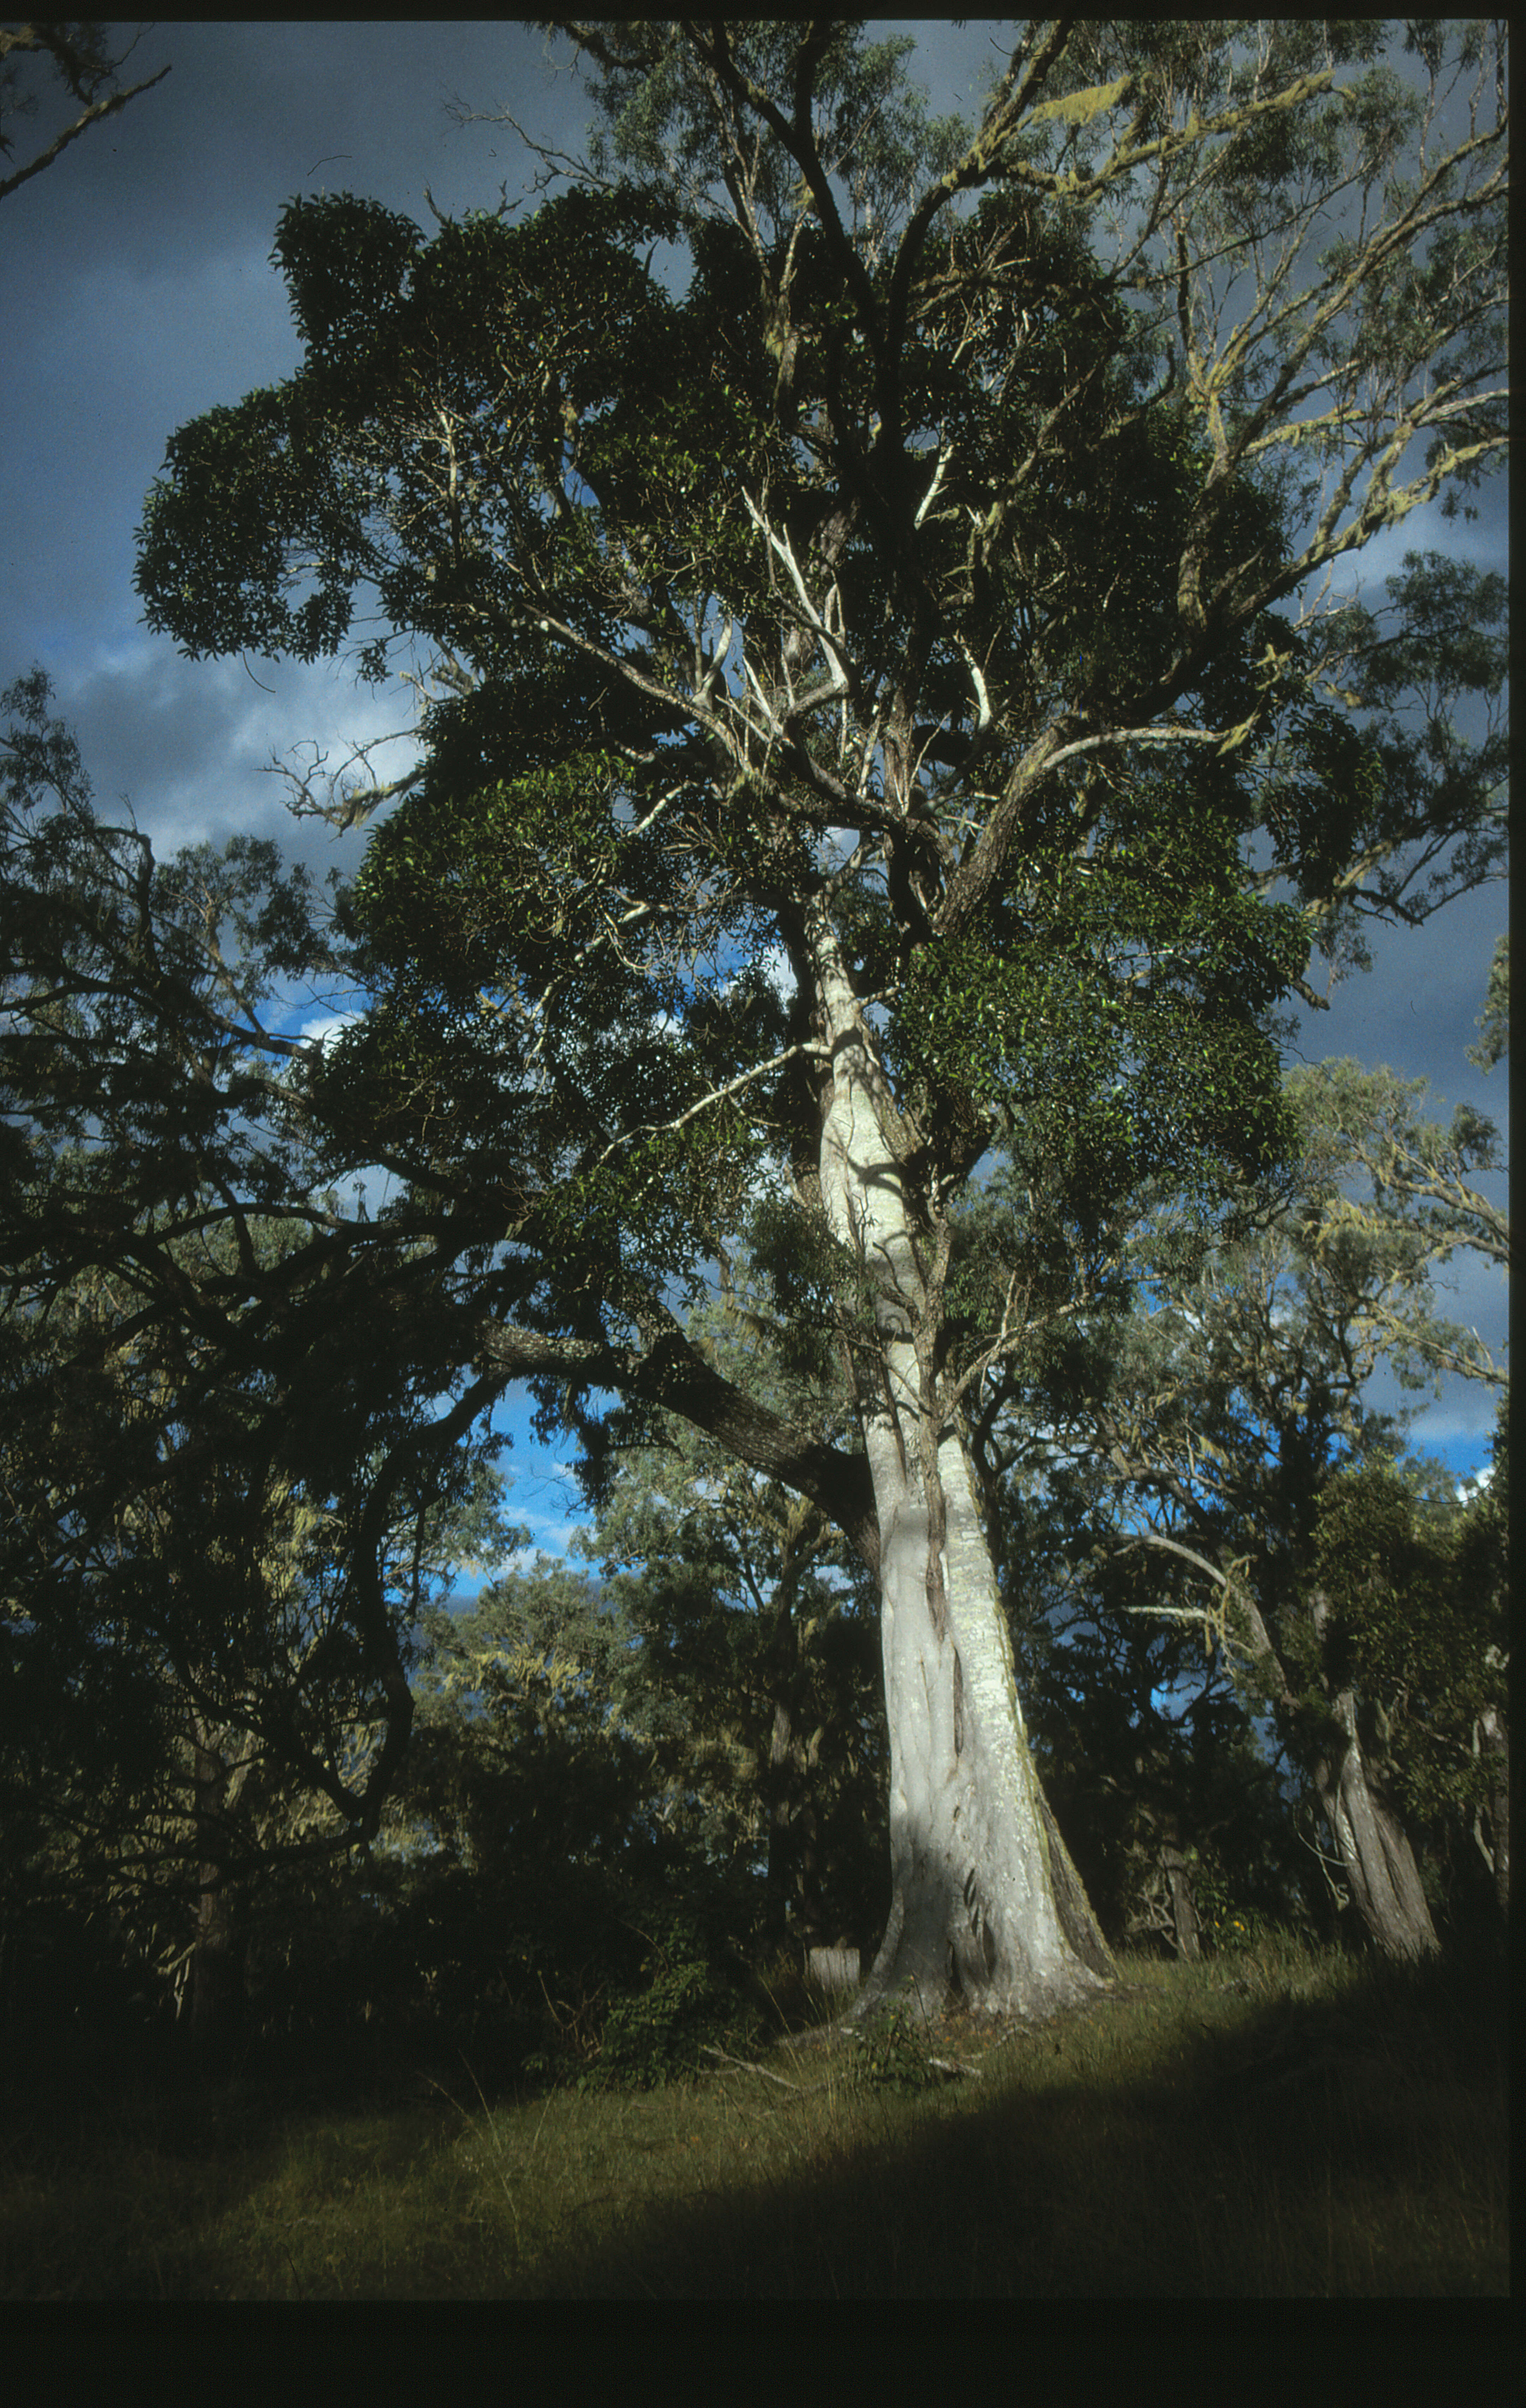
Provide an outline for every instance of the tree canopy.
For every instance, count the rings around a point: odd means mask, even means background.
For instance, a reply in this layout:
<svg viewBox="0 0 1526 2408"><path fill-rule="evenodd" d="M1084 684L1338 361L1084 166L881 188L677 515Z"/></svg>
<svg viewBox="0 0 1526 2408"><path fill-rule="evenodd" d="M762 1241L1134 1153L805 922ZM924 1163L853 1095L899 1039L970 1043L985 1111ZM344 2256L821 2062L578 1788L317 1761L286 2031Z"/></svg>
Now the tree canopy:
<svg viewBox="0 0 1526 2408"><path fill-rule="evenodd" d="M315 1222L288 1281L326 1261L347 1307L404 1324L465 1426L509 1380L531 1380L545 1415L592 1431L604 1396L672 1410L835 1521L881 1584L896 1897L877 1977L1041 2007L1106 1976L1105 1951L1032 1770L965 1438L989 1370L1109 1278L1120 1226L1149 1193L1185 1193L1204 1231L1289 1152L1276 1007L1376 916L1417 916L1499 867L1499 748L1451 732L1456 698L1497 692L1499 595L1474 572L1412 563L1376 617L1333 596L1324 575L1428 499L1467 497L1504 452L1506 150L1503 33L1417 24L1403 46L1367 22L1082 25L1024 27L973 129L929 122L905 79L906 42L871 45L858 23L564 25L593 71L601 137L538 207L421 228L355 195L291 202L275 234L305 356L294 377L182 428L146 502L137 581L148 620L192 653L345 652L379 681L400 650L426 698L416 769L298 798L350 822L384 802L345 924L365 1008L335 1046L293 1060L271 1102L321 1181L385 1165L401 1184L381 1239ZM788 1413L707 1360L682 1321L746 1224L812 1402ZM263 1346L284 1326L275 1292L245 1270ZM307 1349L302 1377L316 1399L352 1362Z"/></svg>

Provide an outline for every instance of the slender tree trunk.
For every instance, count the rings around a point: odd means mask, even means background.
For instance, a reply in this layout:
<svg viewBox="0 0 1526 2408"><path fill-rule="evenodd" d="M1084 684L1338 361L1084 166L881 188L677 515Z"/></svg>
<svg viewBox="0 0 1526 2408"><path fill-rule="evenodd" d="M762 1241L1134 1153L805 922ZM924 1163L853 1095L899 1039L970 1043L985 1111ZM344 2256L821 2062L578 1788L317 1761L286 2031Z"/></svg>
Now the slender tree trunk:
<svg viewBox="0 0 1526 2408"><path fill-rule="evenodd" d="M1508 1925L1510 1855L1510 1794L1508 1729L1505 1716L1497 1706L1488 1705L1478 1719L1478 1737L1490 1764L1490 1783L1487 1811L1490 1843L1485 1852L1494 1876L1495 1892L1502 1922Z"/></svg>
<svg viewBox="0 0 1526 2408"><path fill-rule="evenodd" d="M191 1968L189 2030L193 2052L204 2063L221 2064L232 2054L244 2031L248 1936L241 1895L227 1877L226 1837L231 1767L199 1725L193 1739L194 1809L199 1845L197 1924Z"/></svg>
<svg viewBox="0 0 1526 2408"><path fill-rule="evenodd" d="M820 1019L833 1065L822 1088L821 1199L834 1232L857 1258L870 1288L877 1342L874 1384L860 1403L879 1524L882 1649L891 1753L891 1907L886 1935L855 2011L866 2013L889 1992L908 1993L931 2015L954 1989L983 2012L1043 2015L1098 1991L1113 1974L1112 1960L1039 1787L1017 1696L1011 1650L968 1455L956 1420L939 1402L936 1359L940 1298L930 1235L919 1228L897 1156L898 1123L824 907L809 922Z"/></svg>
<svg viewBox="0 0 1526 2408"><path fill-rule="evenodd" d="M776 1702L765 1785L768 1806L767 1927L776 1942L786 1937L792 1903L795 1912L795 1937L806 1948L820 1942L824 1927L820 1910L818 1817L810 1788L812 1767L805 1742L796 1735L791 1706L781 1699Z"/></svg>
<svg viewBox="0 0 1526 2408"><path fill-rule="evenodd" d="M771 1944L781 1944L787 1933L789 1903L793 1890L794 1831L792 1800L790 1713L782 1701L775 1703L768 1759L763 1781L768 1833L765 1887L765 1928Z"/></svg>
<svg viewBox="0 0 1526 2408"><path fill-rule="evenodd" d="M1396 1958L1418 1958L1438 1952L1438 1943L1411 1845L1399 1822L1373 1786L1358 1736L1353 1693L1347 1689L1334 1700L1334 1711L1347 1738L1337 1758L1322 1757L1315 1766L1316 1785L1360 1916L1384 1953Z"/></svg>
<svg viewBox="0 0 1526 2408"><path fill-rule="evenodd" d="M775 1628L767 1657L766 1673L772 1709L767 1759L761 1770L768 1834L765 1893L765 1924L770 1942L781 1944L787 1932L789 1903L794 1888L795 1825L797 1809L793 1728L799 1680L798 1647L791 1598L776 1600Z"/></svg>
<svg viewBox="0 0 1526 2408"><path fill-rule="evenodd" d="M820 1892L820 1820L815 1792L819 1775L817 1747L806 1738L808 1677L796 1614L800 1564L793 1546L793 1525L786 1539L775 1600L775 1628L766 1667L773 1709L768 1756L763 1784L768 1821L767 1925L772 1939L785 1939L792 1902L797 1918L793 1938L806 1950L826 1941Z"/></svg>
<svg viewBox="0 0 1526 2408"><path fill-rule="evenodd" d="M1201 1956L1200 1934L1192 1894L1190 1864L1176 1842L1167 1841L1162 1848L1161 1863L1167 1882L1173 1923L1175 1943L1178 1956L1186 1961L1197 1962Z"/></svg>

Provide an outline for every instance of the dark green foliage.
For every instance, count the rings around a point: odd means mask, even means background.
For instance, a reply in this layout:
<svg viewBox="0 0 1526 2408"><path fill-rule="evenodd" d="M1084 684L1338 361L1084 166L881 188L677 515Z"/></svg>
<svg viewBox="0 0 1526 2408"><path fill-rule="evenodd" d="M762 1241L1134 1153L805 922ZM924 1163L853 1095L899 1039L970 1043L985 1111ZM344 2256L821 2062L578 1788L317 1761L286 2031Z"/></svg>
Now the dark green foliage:
<svg viewBox="0 0 1526 2408"><path fill-rule="evenodd" d="M162 2055L163 2023L141 1959L103 1901L62 1882L39 1897L35 1879L36 1867L22 1856L8 1862L0 1902L0 2026L8 2087L21 2077L35 2096L69 2095L84 2080L131 2076L152 2067ZM18 1824L7 1811L5 1824L8 1844Z"/></svg>
<svg viewBox="0 0 1526 2408"><path fill-rule="evenodd" d="M1510 1013L1509 997L1509 931L1497 939L1491 962L1484 1011L1479 1015L1480 1044L1469 1050L1469 1060L1488 1073L1508 1052Z"/></svg>
<svg viewBox="0 0 1526 2408"><path fill-rule="evenodd" d="M719 1867L693 1845L681 1814L674 1828L666 1784L653 1755L642 1675L619 1603L605 1611L592 1584L544 1564L538 1574L500 1584L468 1615L435 1617L420 1678L421 1725L394 1819L399 1928L414 1967L403 1986L421 2028L490 2053L492 2063L539 2079L638 2079L663 2065L693 2018L717 2013L714 1979L695 1972L695 1927L671 1928L677 1900L708 1901L717 1931L747 1911ZM706 1964L720 1964L712 1937Z"/></svg>
<svg viewBox="0 0 1526 2408"><path fill-rule="evenodd" d="M7 1310L0 1326L0 1456L9 1505L2 1551L7 1612L0 1639L0 1794L8 1830L7 1902L23 1943L66 1896L111 1927L121 1963L153 2000L183 1996L212 1936L196 1919L208 1868L224 1927L217 1944L236 1967L278 1868L297 1880L349 1845L376 1808L411 1711L405 1672L410 1623L461 1553L491 1544L496 1514L484 1449L430 1463L434 1367L410 1397L408 1313L372 1274L388 1241L365 1263L301 1144L300 1044L268 1034L272 1000L290 981L340 971L346 947L304 873L284 867L275 846L239 838L159 864L136 828L100 821L74 742L49 712L40 672L6 695L3 961L9 1008L0 1063L11 1140L0 1197Z"/></svg>
<svg viewBox="0 0 1526 2408"><path fill-rule="evenodd" d="M716 357L715 316L733 312L738 370L759 335L749 282L718 267L735 232L696 235L693 285L678 306L636 270L629 250L651 198L573 194L517 227L479 217L423 246L404 223L350 198L291 206L277 241L309 362L292 387L256 401L281 434L280 473L253 423L242 466L219 414L178 438L147 515L140 580L150 615L199 650L211 638L312 651L340 642L356 578L376 577L393 624L433 635L476 663L468 688L435 706L425 781L378 834L358 894L366 933L400 991L339 1049L316 1099L345 1128L382 1120L389 1142L439 1156L426 1131L500 1127L521 995L556 996L535 1055L554 1101L520 1116L524 1155L542 1128L587 1136L693 1103L734 1063L739 1023L712 1055L704 1032L720 1015L649 939L678 903L673 830L719 851L742 885L702 939L719 950L759 902L778 909L757 869L772 852L795 888L807 865L770 803L757 830L736 824L746 784L720 794L712 756L664 748L652 762L667 818L651 837L635 752L666 726L619 666L670 685L684 596L707 579L734 609L763 597L738 478L762 474L787 516L798 472L779 424L742 414ZM1054 832L1054 876L1034 842L991 935L918 951L893 1042L943 1160L977 1151L996 1101L1031 1121L1046 1174L1091 1195L1181 1162L1209 1180L1217 1150L1262 1162L1280 1139L1270 1055L1254 1024L1299 965L1303 923L1245 894L1234 843L1252 806L1234 797L1234 763L1210 755L1162 783L1118 759L1091 781L1082 812L1105 839L1074 866L1074 821L1058 792L1043 808ZM907 344L901 408L947 427L948 508L927 524L924 576L966 615L960 644L935 643L927 671L956 710L971 647L1005 683L1008 743L1079 681L1081 710L1104 710L1111 684L1148 688L1175 639L1167 596L1130 584L1180 538L1205 465L1202 443L1121 404L1142 370L1123 313L1069 224L1034 225L1027 204L991 194L954 247L971 264L1012 236L1044 327L998 415L945 370L937 308ZM886 666L908 634L905 603L884 580L887 525L904 508L869 480L840 571L844 609L869 629L884 597ZM794 408L820 390L840 414L855 374L809 284L807 231L792 303L812 338L798 353ZM1217 507L1205 559L1276 548L1276 510L1246 484ZM608 1283L641 1185L618 1194L604 1145L595 1186L575 1197ZM998 470L1043 424L1057 466L1042 508L1008 508ZM1248 653L1217 652L1193 708L1234 718L1261 708ZM658 913L619 949L586 941L610 888ZM284 523L283 480L310 439L326 463L292 471L335 527ZM246 603L214 581L190 603L181 548L206 566L241 562ZM420 447L441 412L453 427L447 497ZM1062 597L1107 593L1114 634L1068 623ZM1024 1065L1054 1064L1057 1025L1074 1074L1045 1086L1042 1111ZM285 599L295 554L317 563L318 591ZM682 1011L688 1041L653 1048L642 1031ZM677 1220L650 1263L677 1268L686 1247ZM568 756L566 728L598 728L602 748ZM518 582L489 592L490 559L516 561ZM668 1143L651 1165L659 1184L683 1172ZM263 512L258 541L242 534L242 494ZM974 517L985 529L971 561L955 533ZM640 638L627 650L615 622L639 606ZM671 507L683 562L663 560ZM1072 347L1084 334L1096 364L1078 375Z"/></svg>
<svg viewBox="0 0 1526 2408"><path fill-rule="evenodd" d="M1118 1946L1154 1944L1175 1953L1194 1929L1205 1954L1243 1945L1266 1927L1307 1930L1317 1904L1308 1853L1298 1845L1285 1786L1253 1726L1223 1656L1205 1647L1204 1627L1160 1617L1181 1592L1168 1563L1146 1551L1122 1553L1099 1536L1096 1489L1056 1471L1048 1477L1048 1499L1008 1484L997 1514L998 1563L1012 1629L1019 1681L1045 1782L1108 1940ZM1177 1927L1168 1866L1182 1871L1194 1913L1187 1931Z"/></svg>
<svg viewBox="0 0 1526 2408"><path fill-rule="evenodd" d="M830 1565L841 1543L777 1487L745 1481L677 1426L657 1426L606 1462L598 1521L583 1550L604 1568L601 1582L549 1561L494 1584L471 1612L434 1616L418 1679L420 1721L395 1826L405 1898L434 1899L493 1998L494 2045L538 2075L625 2081L656 2074L721 2016L746 2008L739 1949L767 1950L790 1928L793 1954L847 1928L867 1946L881 1916L883 1737L873 1620ZM441 1969L438 2012L473 1986ZM706 1343L737 1344L719 1315Z"/></svg>
<svg viewBox="0 0 1526 2408"><path fill-rule="evenodd" d="M891 2004L850 2032L849 2078L868 2090L908 2096L937 2086L946 2077L930 2060L930 2036L923 2021L903 2004Z"/></svg>
<svg viewBox="0 0 1526 2408"><path fill-rule="evenodd" d="M1282 609L1307 575L1308 456L1262 443L1325 337L1294 314L1283 382L1265 331L1219 382L1177 354L1218 312L1211 265L1254 242L1265 209L1307 210L1321 179L1381 179L1419 120L1363 36L1202 33L1075 27L1005 80L981 134L930 123L905 75L906 46L844 27L582 26L608 174L515 219L478 213L432 236L353 195L289 204L276 238L306 356L290 384L181 430L146 508L138 578L150 619L192 650L340 648L361 587L375 587L388 630L363 659L378 675L388 642L422 639L437 664L423 758L376 838L355 898L374 994L309 1093L335 1171L376 1158L450 1198L455 1235L479 1249L513 1230L492 1298L545 1336L651 1350L651 1297L703 1288L713 1246L777 1158L810 1162L820 1105L807 1060L812 995L802 911L830 870L842 943L884 1017L916 1200L933 1221L992 1141L1011 1147L1034 1205L1101 1226L1145 1181L1187 1182L1211 1213L1227 1180L1266 1172L1288 1150L1270 1016L1315 939L1345 944L1360 910L1399 909L1416 847L1454 884L1489 873L1498 836L1492 751L1455 759L1353 729L1341 677L1391 709L1422 675L1445 705L1498 679L1496 651L1459 640L1472 587L1396 580L1401 636L1351 615L1301 631ZM1169 127L1169 205L1120 267L1096 212L1128 143ZM1478 326L1476 384L1500 312L1491 200L1469 187L1459 307ZM1388 254L1377 247L1340 304L1379 343ZM820 1216L789 1190L779 1259L817 1262ZM1425 351L1395 322L1382 364L1397 398ZM1478 447L1452 466L1471 477L1499 434L1490 402L1472 396ZM1337 441L1378 443L1370 396ZM1415 263L1433 239L1428 217L1392 248ZM1355 856L1384 865L1376 889L1345 877Z"/></svg>
<svg viewBox="0 0 1526 2408"><path fill-rule="evenodd" d="M1178 787L1164 809L1159 797L1086 863L1057 862L1051 878L996 914L993 934L917 955L897 1020L892 1053L919 1100L959 1090L976 1110L977 1128L996 1108L1041 1193L1070 1197L1121 1197L1150 1176L1210 1193L1237 1168L1253 1176L1284 1154L1290 1135L1272 1057L1243 1018L1283 992L1306 953L1306 932L1292 907L1252 904L1241 894L1222 796L1198 806Z"/></svg>
<svg viewBox="0 0 1526 2408"><path fill-rule="evenodd" d="M262 1917L250 1965L251 2043L267 2062L340 2066L358 2050L377 2068L468 2063L482 2081L519 2086L645 2087L695 2069L704 2042L755 2019L742 1963L726 1941L727 1908L678 1876L671 1893L658 1872L589 1861L563 1866L549 1856L470 1863L443 1849L428 1856L378 1853L371 1866L333 1875L306 1908L290 1892Z"/></svg>
<svg viewBox="0 0 1526 2408"><path fill-rule="evenodd" d="M719 1976L712 1946L693 1913L674 1906L663 1913L648 1912L647 1927L637 1931L645 1948L634 1983L612 1997L604 2014L598 2057L581 2082L596 2088L645 2088L699 2070L702 2043L736 2019L738 2002L734 1975L729 1986Z"/></svg>

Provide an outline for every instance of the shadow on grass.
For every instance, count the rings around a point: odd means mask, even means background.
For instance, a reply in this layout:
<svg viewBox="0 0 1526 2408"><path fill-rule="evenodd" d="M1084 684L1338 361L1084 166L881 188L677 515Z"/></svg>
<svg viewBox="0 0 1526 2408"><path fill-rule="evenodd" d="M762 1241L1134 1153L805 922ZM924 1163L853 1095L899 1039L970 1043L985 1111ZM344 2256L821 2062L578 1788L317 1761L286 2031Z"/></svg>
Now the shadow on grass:
<svg viewBox="0 0 1526 2408"><path fill-rule="evenodd" d="M1505 2005L1464 1975L1288 1976L1156 1967L1085 2014L1000 2040L966 2026L938 2052L978 2061L978 2073L912 2096L866 2085L847 2044L773 2057L765 2071L734 2065L664 2092L482 2098L465 2071L375 2086L214 2083L176 2095L77 2096L70 2113L8 2121L0 2180L0 2287L10 2299L1038 2297L1474 2296L1508 2290L1508 2160Z"/></svg>
<svg viewBox="0 0 1526 2408"><path fill-rule="evenodd" d="M344 2214L361 2182L406 2198L412 2175L435 2157L451 2110L439 2097L331 2078L327 2083L234 2074L114 2084L100 2071L63 2098L55 2089L30 2099L13 2086L0 2115L0 2296L36 2300L118 2300L306 2296L310 2289L313 2228Z"/></svg>
<svg viewBox="0 0 1526 2408"><path fill-rule="evenodd" d="M1504 2057L1436 2027L1436 2000L1423 1981L1390 1977L1346 2001L1204 1998L1195 2021L1166 2006L1157 2046L1141 2064L1136 2034L1149 2005L1135 2000L1127 2034L1107 2031L1122 2002L1010 2042L987 2062L985 2081L920 2100L862 2100L839 2120L812 2118L789 2173L706 2191L538 2265L535 2288L544 2297L1248 2297L1497 2294L1508 2290L1508 2163Z"/></svg>

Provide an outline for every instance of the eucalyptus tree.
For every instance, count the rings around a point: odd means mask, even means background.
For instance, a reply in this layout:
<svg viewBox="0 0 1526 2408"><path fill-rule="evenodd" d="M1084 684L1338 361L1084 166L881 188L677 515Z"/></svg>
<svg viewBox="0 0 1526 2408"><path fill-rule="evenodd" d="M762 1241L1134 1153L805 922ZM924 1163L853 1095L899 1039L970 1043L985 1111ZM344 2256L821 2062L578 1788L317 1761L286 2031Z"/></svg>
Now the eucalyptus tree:
<svg viewBox="0 0 1526 2408"><path fill-rule="evenodd" d="M1459 1104L1447 1124L1427 1115L1428 1081L1402 1079L1385 1068L1368 1071L1350 1059L1332 1059L1297 1073L1295 1088L1306 1107L1305 1126L1318 1133L1317 1225L1311 1222L1306 1242L1331 1251L1349 1237L1371 1266L1363 1306L1363 1348L1369 1361L1375 1334L1410 1386L1447 1373L1504 1388L1505 1369L1480 1334L1437 1312L1434 1287L1461 1254L1476 1254L1505 1275L1512 1260L1509 1212L1477 1182L1505 1168L1496 1125L1472 1104Z"/></svg>
<svg viewBox="0 0 1526 2408"><path fill-rule="evenodd" d="M536 1384L545 1414L586 1423L611 1395L669 1409L834 1520L877 1579L891 1755L891 1913L866 2000L893 1984L1038 2013L1094 1990L1110 1961L1034 1772L964 1430L985 1374L1065 1303L1053 1232L1081 1236L1101 1284L1125 1199L1145 1182L1185 1182L1202 1205L1275 1159L1285 1134L1269 1013L1364 913L1399 909L1423 855L1429 904L1496 866L1503 822L1490 764L1393 754L1356 713L1378 640L1328 592L1329 572L1420 504L1476 486L1505 447L1505 36L1425 21L1406 47L1369 23L1078 23L1024 25L974 129L929 122L905 79L906 41L873 46L856 22L570 24L602 121L588 162L542 158L557 195L435 229L349 194L288 205L275 238L306 354L294 377L181 429L146 506L137 580L149 620L193 654L342 652L379 681L398 647L427 696L419 765L378 782L362 764L297 797L350 824L385 800L356 891L374 1000L307 1088L335 1167L389 1161L407 1182L446 1328L475 1378ZM777 1317L823 1343L848 1383L855 1426L823 1437L706 1363L680 1317L760 1195L775 1213ZM995 1143L1024 1168L982 1293L955 1265L960 1208Z"/></svg>
<svg viewBox="0 0 1526 2408"><path fill-rule="evenodd" d="M1189 1960L1209 1947L1247 1945L1260 1924L1304 1927L1322 1890L1296 1831L1281 1750L1269 1751L1224 1649L1204 1645L1205 1617L1180 1614L1179 1561L1148 1548L1130 1548L1107 1467L1062 1447L1063 1469L995 1481L994 1547L1031 1731L1058 1814L1076 1833L1077 1859L1106 1928L1131 1942L1160 1941Z"/></svg>
<svg viewBox="0 0 1526 2408"><path fill-rule="evenodd" d="M1378 1459L1340 1470L1320 1498L1311 1554L1311 1623L1318 1639L1316 1713L1333 1699L1341 1745L1371 1765L1364 1777L1395 1825L1419 1836L1455 1891L1460 1871L1487 1868L1490 1914L1502 1938L1508 1925L1508 1603L1490 1526L1491 1498L1462 1503L1447 1467ZM1362 1920L1391 1952L1413 1954L1424 1924L1405 1931L1373 1914L1363 1856L1357 1852L1358 1877L1348 1884ZM1335 1834L1343 1861L1350 1852L1338 1821ZM1342 1803L1354 1789L1343 1768Z"/></svg>
<svg viewBox="0 0 1526 2408"><path fill-rule="evenodd" d="M1510 1901L1511 1793L1509 1713L1509 1490L1510 1486L1509 1401L1506 1390L1498 1403L1488 1477L1475 1485L1458 1544L1457 1577L1463 1593L1482 1598L1499 1625L1499 1636L1483 1656L1487 1690L1466 1739L1476 1786L1472 1836L1491 1876L1501 1931L1507 1931Z"/></svg>
<svg viewBox="0 0 1526 2408"><path fill-rule="evenodd" d="M1469 1049L1469 1059L1488 1075L1508 1051L1509 1021L1509 932L1497 939L1490 964L1484 1011L1478 1016L1479 1044Z"/></svg>
<svg viewBox="0 0 1526 2408"><path fill-rule="evenodd" d="M1430 1954L1437 1945L1417 1850L1434 1799L1484 1780L1478 1735L1507 1760L1504 1636L1498 1581L1461 1575L1459 1517L1392 1466L1404 1418L1374 1412L1365 1391L1385 1364L1413 1394L1444 1369L1503 1384L1503 1374L1480 1339L1438 1312L1433 1280L1460 1246L1507 1254L1508 1224L1456 1168L1490 1154L1490 1131L1470 1112L1445 1128L1416 1111L1425 1084L1333 1061L1292 1073L1287 1084L1302 1134L1299 1159L1280 1196L1264 1191L1244 1230L1207 1252L1182 1242L1180 1216L1162 1211L1134 1233L1138 1297L1131 1313L1075 1322L1029 1363L1030 1390L990 1398L977 1440L991 1480L1042 1462L1053 1496L1066 1501L1077 1550L1176 1570L1175 1596L1158 1583L1129 1608L1152 1623L1197 1624L1205 1644L1226 1653L1250 1706L1271 1715L1282 1743L1312 1786L1350 1899L1375 1942L1393 1956Z"/></svg>

